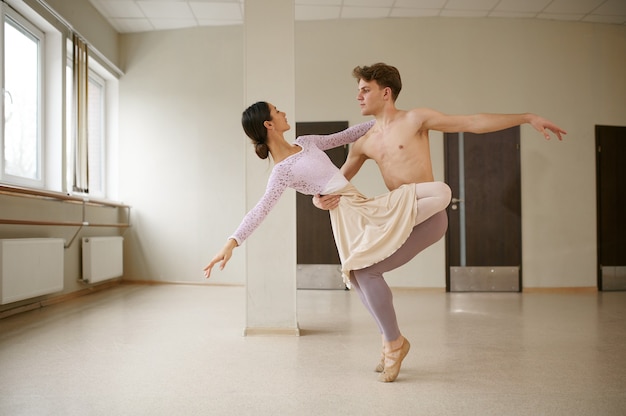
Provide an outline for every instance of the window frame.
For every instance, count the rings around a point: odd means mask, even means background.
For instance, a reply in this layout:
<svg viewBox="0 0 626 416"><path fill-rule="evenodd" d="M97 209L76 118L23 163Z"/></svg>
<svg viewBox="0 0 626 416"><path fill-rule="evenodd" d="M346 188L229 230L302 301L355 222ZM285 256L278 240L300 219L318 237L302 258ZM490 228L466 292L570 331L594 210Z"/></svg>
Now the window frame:
<svg viewBox="0 0 626 416"><path fill-rule="evenodd" d="M0 80L3 97L0 101L0 149L2 153L0 160L0 181L14 185L40 188L44 188L46 180L47 165L44 121L46 116L44 100L46 61L46 36L43 30L14 10L3 3L1 8L2 24L0 30ZM14 175L5 172L4 152L5 138L5 114L4 95L6 91L4 82L5 78L5 54L4 47L6 23L10 24L17 30L37 40L38 44L37 79L37 138L37 166L38 178L31 178Z"/></svg>

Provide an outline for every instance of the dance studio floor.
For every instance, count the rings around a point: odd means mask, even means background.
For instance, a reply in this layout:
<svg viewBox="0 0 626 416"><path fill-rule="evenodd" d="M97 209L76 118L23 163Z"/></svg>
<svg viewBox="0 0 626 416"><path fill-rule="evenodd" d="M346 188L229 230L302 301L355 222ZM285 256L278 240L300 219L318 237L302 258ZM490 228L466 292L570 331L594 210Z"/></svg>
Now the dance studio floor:
<svg viewBox="0 0 626 416"><path fill-rule="evenodd" d="M393 290L401 328L413 346L395 383L379 383L374 368L380 355L380 335L355 294L344 290L298 290L298 320L302 336L244 336L245 288L229 286L123 284L104 291L0 320L0 415L107 415L184 415L379 415L498 415L626 415L626 292L602 293L445 293L441 291Z"/></svg>

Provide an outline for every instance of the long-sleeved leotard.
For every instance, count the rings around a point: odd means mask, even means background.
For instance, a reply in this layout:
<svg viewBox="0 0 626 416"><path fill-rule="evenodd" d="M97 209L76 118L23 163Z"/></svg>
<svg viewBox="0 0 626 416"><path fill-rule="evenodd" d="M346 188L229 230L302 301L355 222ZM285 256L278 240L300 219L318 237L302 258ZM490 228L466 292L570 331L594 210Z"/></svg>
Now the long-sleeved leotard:
<svg viewBox="0 0 626 416"><path fill-rule="evenodd" d="M324 151L333 148L352 143L365 134L374 124L374 120L348 128L338 133L327 135L308 135L298 137L294 143L302 147L301 151L288 157L275 165L270 175L264 195L255 206L246 215L240 225L232 236L239 245L253 233L273 208L287 188L292 188L304 194L313 195L329 191L326 187L340 171L332 162ZM344 177L345 185L349 182Z"/></svg>

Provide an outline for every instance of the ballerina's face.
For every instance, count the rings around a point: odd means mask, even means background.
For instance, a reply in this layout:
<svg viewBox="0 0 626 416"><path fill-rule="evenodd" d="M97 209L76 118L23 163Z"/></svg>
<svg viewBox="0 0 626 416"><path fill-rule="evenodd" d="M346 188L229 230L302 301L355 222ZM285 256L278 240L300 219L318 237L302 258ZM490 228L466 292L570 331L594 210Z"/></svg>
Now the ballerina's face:
<svg viewBox="0 0 626 416"><path fill-rule="evenodd" d="M286 113L278 110L274 105L268 104L270 108L271 122L273 127L278 131L286 131L290 129L290 126L287 120Z"/></svg>

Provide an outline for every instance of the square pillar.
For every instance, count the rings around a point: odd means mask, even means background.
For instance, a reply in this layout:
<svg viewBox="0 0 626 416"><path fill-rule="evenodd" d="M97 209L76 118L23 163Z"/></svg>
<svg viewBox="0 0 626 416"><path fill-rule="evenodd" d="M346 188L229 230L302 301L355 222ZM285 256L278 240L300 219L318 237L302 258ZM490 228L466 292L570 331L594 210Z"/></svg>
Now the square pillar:
<svg viewBox="0 0 626 416"><path fill-rule="evenodd" d="M295 191L288 190L261 225L246 242L246 322L245 335L299 335L296 304L296 212ZM257 101L267 101L286 113L293 129L286 138L292 141L295 128L295 77L294 0L246 0L244 6L244 61L245 93L243 109ZM247 147L246 162L246 207L250 210L263 195L273 163L257 158L252 145Z"/></svg>

